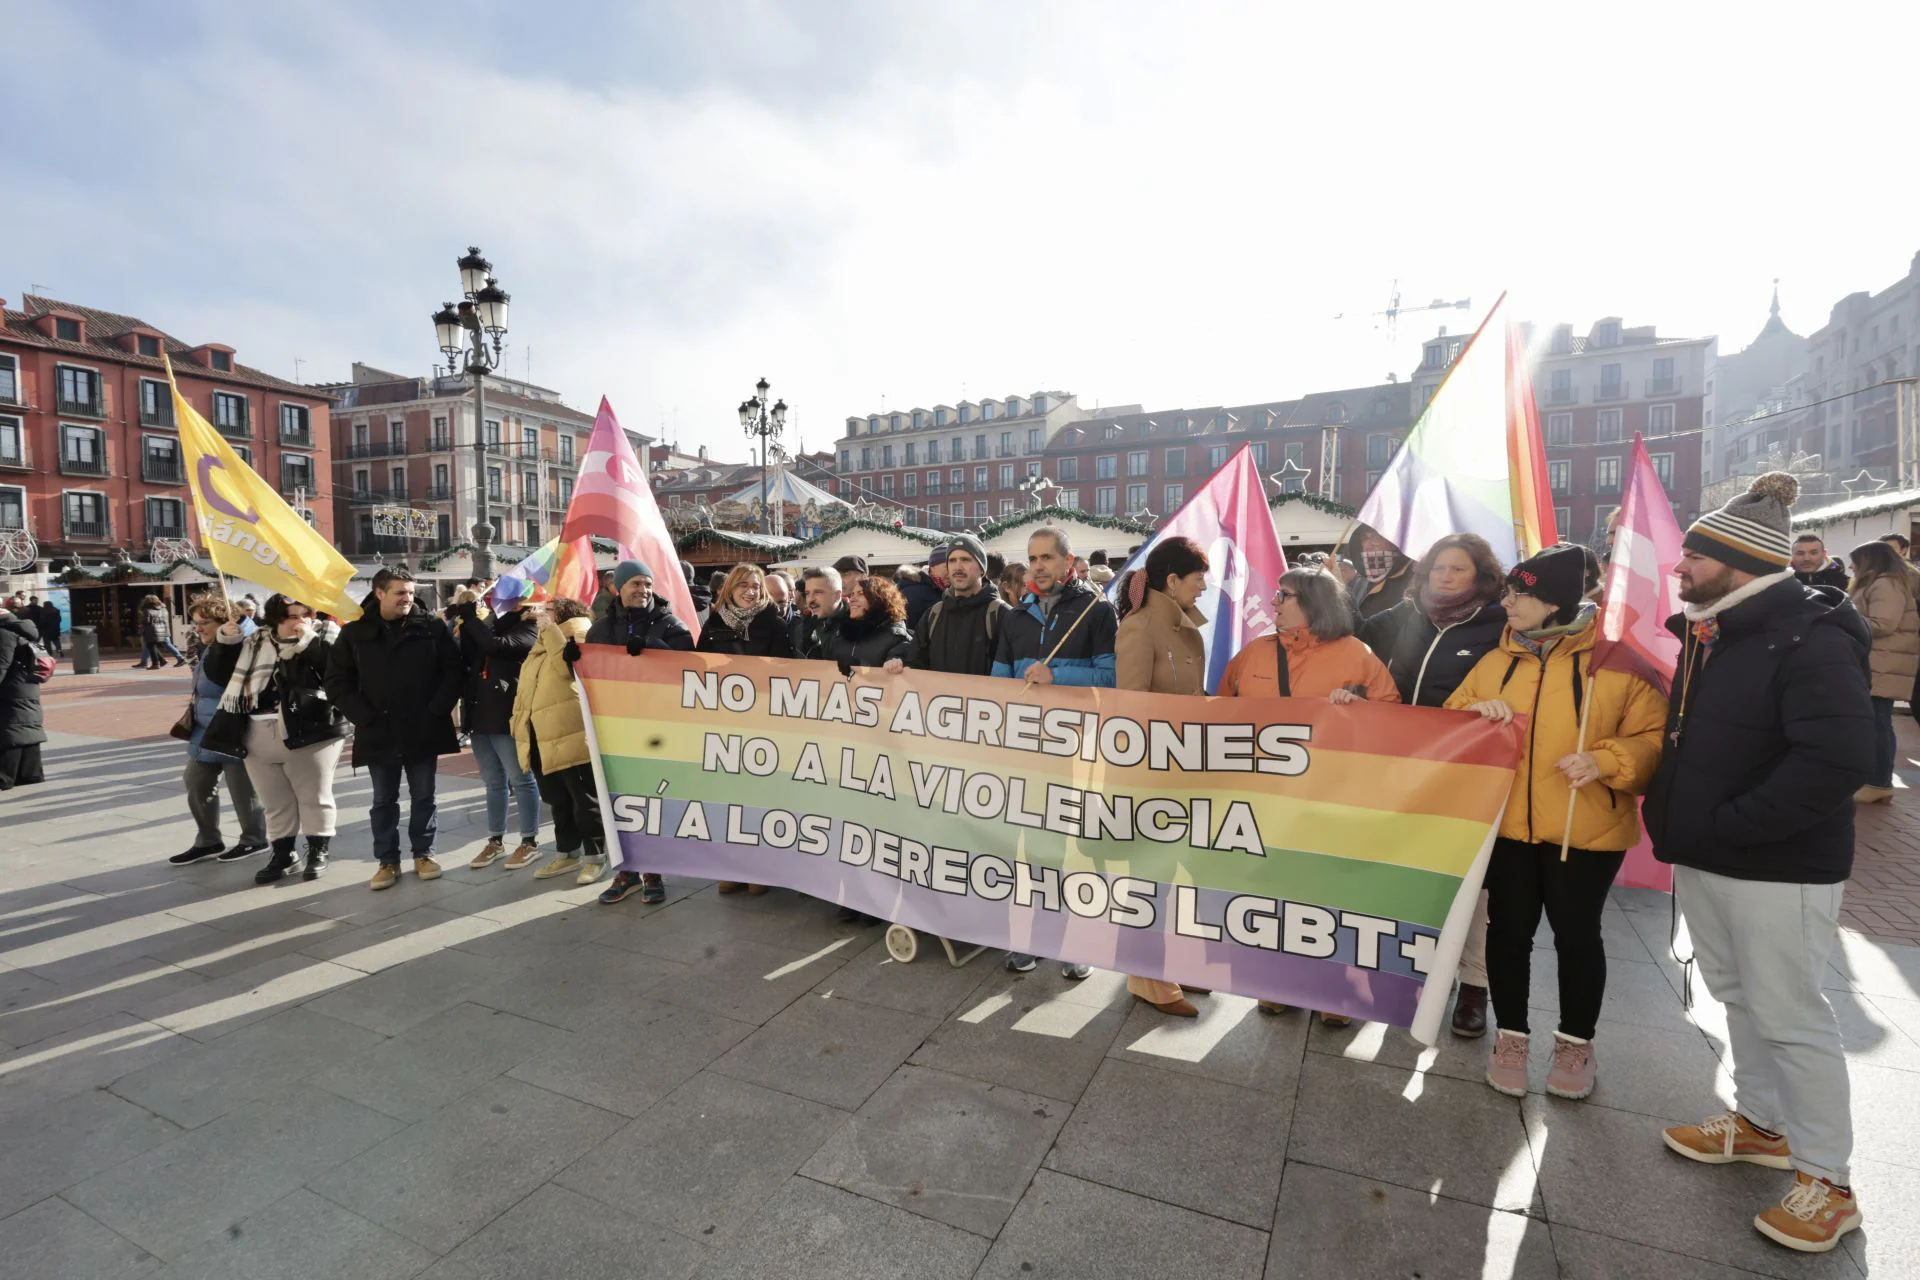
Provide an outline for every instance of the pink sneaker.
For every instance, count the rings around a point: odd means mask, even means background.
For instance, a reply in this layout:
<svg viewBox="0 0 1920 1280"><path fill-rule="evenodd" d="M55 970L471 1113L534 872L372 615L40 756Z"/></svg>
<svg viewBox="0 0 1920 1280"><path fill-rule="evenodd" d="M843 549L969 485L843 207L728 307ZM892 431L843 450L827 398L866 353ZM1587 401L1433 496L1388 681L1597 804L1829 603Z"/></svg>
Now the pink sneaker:
<svg viewBox="0 0 1920 1280"><path fill-rule="evenodd" d="M1594 1089L1597 1071L1597 1064L1592 1043L1575 1039L1556 1033L1553 1062L1546 1081L1546 1092L1562 1098L1578 1100L1588 1097Z"/></svg>
<svg viewBox="0 0 1920 1280"><path fill-rule="evenodd" d="M1498 1092L1513 1097L1524 1097L1528 1091L1527 1077L1530 1045L1529 1037L1525 1034L1502 1029L1498 1034L1490 1056L1486 1077L1487 1083Z"/></svg>

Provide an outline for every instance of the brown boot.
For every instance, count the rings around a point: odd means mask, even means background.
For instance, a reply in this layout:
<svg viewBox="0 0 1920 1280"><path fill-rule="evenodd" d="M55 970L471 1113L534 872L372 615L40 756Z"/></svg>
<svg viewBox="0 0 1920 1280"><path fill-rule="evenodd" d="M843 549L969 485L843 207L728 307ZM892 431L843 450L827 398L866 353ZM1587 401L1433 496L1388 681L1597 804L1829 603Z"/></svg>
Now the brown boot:
<svg viewBox="0 0 1920 1280"><path fill-rule="evenodd" d="M1462 983L1459 990L1451 1022L1452 1035L1463 1038L1477 1038L1485 1034L1488 991L1485 987Z"/></svg>
<svg viewBox="0 0 1920 1280"><path fill-rule="evenodd" d="M739 893L747 887L742 883L722 881L716 883L716 893L723 895L729 895Z"/></svg>

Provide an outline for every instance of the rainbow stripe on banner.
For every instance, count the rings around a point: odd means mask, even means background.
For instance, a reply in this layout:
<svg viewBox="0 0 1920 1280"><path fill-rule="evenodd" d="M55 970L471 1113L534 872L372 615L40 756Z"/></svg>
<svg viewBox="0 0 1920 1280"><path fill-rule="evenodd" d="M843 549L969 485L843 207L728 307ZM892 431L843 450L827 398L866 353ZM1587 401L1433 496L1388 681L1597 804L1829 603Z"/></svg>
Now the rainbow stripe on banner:
<svg viewBox="0 0 1920 1280"><path fill-rule="evenodd" d="M1407 1026L1426 1043L1434 1040L1521 746L1519 730L1452 711L1306 700L1200 699L911 672L841 677L831 664L590 647L576 668L592 715L608 815L625 868L785 886L934 934Z"/></svg>

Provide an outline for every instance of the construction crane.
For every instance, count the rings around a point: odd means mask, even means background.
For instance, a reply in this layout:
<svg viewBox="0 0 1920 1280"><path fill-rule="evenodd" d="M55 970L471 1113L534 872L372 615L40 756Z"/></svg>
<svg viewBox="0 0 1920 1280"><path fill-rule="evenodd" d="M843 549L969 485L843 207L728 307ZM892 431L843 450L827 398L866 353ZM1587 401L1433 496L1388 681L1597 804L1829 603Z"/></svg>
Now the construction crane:
<svg viewBox="0 0 1920 1280"><path fill-rule="evenodd" d="M1389 342L1397 339L1397 320L1403 314L1452 309L1467 310L1471 309L1471 298L1449 301L1437 298L1428 304L1416 306L1402 306L1398 280L1393 282L1390 305L1385 311L1373 313L1375 319L1385 318Z"/></svg>

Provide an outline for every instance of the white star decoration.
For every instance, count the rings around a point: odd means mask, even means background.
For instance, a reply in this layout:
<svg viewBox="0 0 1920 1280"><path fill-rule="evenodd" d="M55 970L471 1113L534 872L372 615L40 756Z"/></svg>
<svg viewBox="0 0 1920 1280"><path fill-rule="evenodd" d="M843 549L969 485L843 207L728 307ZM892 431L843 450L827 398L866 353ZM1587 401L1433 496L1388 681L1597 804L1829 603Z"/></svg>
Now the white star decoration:
<svg viewBox="0 0 1920 1280"><path fill-rule="evenodd" d="M1842 482L1842 486L1851 494L1858 495L1877 491L1885 487L1890 482L1872 476L1868 470L1864 468L1853 478Z"/></svg>

